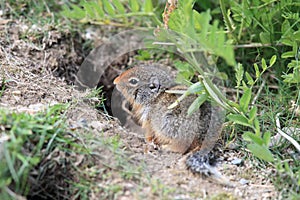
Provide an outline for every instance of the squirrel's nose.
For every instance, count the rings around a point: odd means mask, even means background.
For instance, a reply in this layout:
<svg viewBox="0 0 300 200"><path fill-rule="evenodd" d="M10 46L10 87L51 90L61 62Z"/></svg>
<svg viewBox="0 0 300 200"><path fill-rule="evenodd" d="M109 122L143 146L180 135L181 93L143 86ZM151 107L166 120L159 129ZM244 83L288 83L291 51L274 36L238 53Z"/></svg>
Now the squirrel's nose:
<svg viewBox="0 0 300 200"><path fill-rule="evenodd" d="M120 81L120 76L119 76L115 78L113 82L114 84L118 84Z"/></svg>

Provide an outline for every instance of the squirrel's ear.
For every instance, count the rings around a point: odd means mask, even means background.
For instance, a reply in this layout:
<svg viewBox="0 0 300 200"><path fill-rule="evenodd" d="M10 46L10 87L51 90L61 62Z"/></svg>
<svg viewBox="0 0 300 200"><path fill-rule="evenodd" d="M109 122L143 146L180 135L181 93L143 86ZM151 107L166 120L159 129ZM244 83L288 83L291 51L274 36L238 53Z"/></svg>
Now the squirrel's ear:
<svg viewBox="0 0 300 200"><path fill-rule="evenodd" d="M149 87L151 90L151 91L156 92L158 92L160 88L160 82L157 76L153 76L150 78L150 82Z"/></svg>

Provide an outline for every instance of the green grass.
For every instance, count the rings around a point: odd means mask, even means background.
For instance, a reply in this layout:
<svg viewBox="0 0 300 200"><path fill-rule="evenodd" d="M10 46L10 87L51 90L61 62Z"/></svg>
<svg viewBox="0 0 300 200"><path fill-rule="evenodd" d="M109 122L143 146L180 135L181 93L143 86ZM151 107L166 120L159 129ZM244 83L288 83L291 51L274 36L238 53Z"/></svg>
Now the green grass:
<svg viewBox="0 0 300 200"><path fill-rule="evenodd" d="M19 195L26 196L35 191L37 196L52 196L51 192L58 190L63 177L61 175L65 169L66 177L72 178L71 173L68 169L72 166L63 165L69 162L67 156L53 156L53 152L63 152L67 153L71 151L83 153L87 153L85 149L77 144L74 139L67 132L65 121L64 113L68 106L59 104L48 108L45 112L38 113L34 115L23 113L10 112L2 109L0 110L1 138L8 138L1 145L2 150L1 155L1 171L0 178L1 182L0 186L1 190L1 199L6 199L11 194L6 191L12 190L11 192ZM55 166L55 159L61 159L62 162L55 167L57 171L51 174L47 177L43 177L43 174L48 172L47 164ZM43 188L38 188L44 184L48 184L48 193L43 194ZM57 180L56 186L53 181L54 177L52 176L56 176ZM60 195L58 193L54 195Z"/></svg>
<svg viewBox="0 0 300 200"><path fill-rule="evenodd" d="M124 193L124 185L121 183L116 183L112 180L118 180L142 186L132 192L139 194L143 184L152 187L154 195L159 196L165 196L170 193L163 184L159 184L151 183L152 179L147 181L145 177L147 173L143 171L144 167L143 163L138 163L129 157L128 153L123 150L123 145L118 136L111 137L97 136L87 130L80 132L72 131L67 127L65 114L71 105L60 104L48 108L47 110L36 114L14 113L0 108L0 120L1 138L6 140L1 145L0 157L1 161L0 165L1 169L0 176L0 199L14 199L18 196L24 196L30 198L68 199L71 197L82 199L88 199L94 195L101 197L101 199L115 199ZM79 165L77 160L81 160Z"/></svg>
<svg viewBox="0 0 300 200"><path fill-rule="evenodd" d="M82 199L88 199L94 195L101 197L101 199L115 199L124 193L124 184L112 181L116 179L120 181L127 182L140 186L132 192L140 195L143 186L151 186L153 195L159 197L167 197L173 190L154 180L145 178L148 174L144 171L144 164L136 161L130 158L127 152L123 150L123 145L118 136L108 137L98 137L86 130L83 132L74 132L67 127L65 114L69 108L69 105L60 104L50 107L45 111L32 115L31 114L10 112L2 109L0 111L0 120L1 138L7 138L1 145L1 150L0 155L1 161L0 165L1 169L0 178L0 199L14 199L18 196L24 196L30 198L68 199L71 197ZM78 164L78 160L82 161Z"/></svg>
<svg viewBox="0 0 300 200"><path fill-rule="evenodd" d="M251 160L254 166L262 170L267 168L272 169L275 173L265 178L271 179L278 191L280 196L285 199L299 199L300 181L300 177L299 168L300 170L299 153L296 149L289 141L282 137L281 142L269 148L276 159L273 163L264 162L252 156L252 154L246 153L246 159ZM267 83L257 101L256 104L259 108L258 118L262 128L262 131L269 131L273 134L270 136L274 136L277 134L276 123L276 115L281 112L280 119L281 127L295 127L299 128L300 126L299 116L296 116L292 108L291 100L298 101L299 103L299 91L295 89L295 86L288 85L279 80L277 85L272 85L272 87ZM240 126L232 126L231 129L227 127L227 131L233 131L233 135L230 140L236 139L239 140L240 148L242 149L246 148L247 142L240 140L240 133L246 129ZM300 139L299 134L290 135L299 143ZM266 80L267 82L271 82L273 80ZM274 86L278 86L275 89Z"/></svg>

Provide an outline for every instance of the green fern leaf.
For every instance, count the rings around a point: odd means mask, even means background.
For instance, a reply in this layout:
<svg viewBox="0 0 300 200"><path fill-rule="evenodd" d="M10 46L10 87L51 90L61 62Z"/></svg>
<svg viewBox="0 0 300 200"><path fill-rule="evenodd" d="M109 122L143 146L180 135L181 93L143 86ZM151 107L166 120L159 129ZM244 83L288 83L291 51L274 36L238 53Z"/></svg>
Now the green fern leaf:
<svg viewBox="0 0 300 200"><path fill-rule="evenodd" d="M93 8L95 9L96 13L96 14L99 19L104 18L105 14L103 8L102 2L100 1L98 1L98 3L94 1L91 1L90 3Z"/></svg>
<svg viewBox="0 0 300 200"><path fill-rule="evenodd" d="M70 18L75 19L82 19L86 17L86 15L85 11L81 9L82 8L76 5L72 4L71 5L70 4L71 8L72 9L68 8L70 7L64 6L64 10L62 12L63 15Z"/></svg>
<svg viewBox="0 0 300 200"><path fill-rule="evenodd" d="M114 6L115 6L117 11L121 14L124 14L125 13L125 9L122 3L118 0L114 0L112 1Z"/></svg>
<svg viewBox="0 0 300 200"><path fill-rule="evenodd" d="M102 0L104 8L104 9L109 15L114 16L115 14L115 9L111 3L107 0Z"/></svg>
<svg viewBox="0 0 300 200"><path fill-rule="evenodd" d="M86 12L87 17L92 18L92 19L96 17L96 13L93 6L90 2L82 2L81 4Z"/></svg>
<svg viewBox="0 0 300 200"><path fill-rule="evenodd" d="M129 5L132 11L134 12L138 12L139 10L139 6L140 8L138 1L136 0L129 0Z"/></svg>
<svg viewBox="0 0 300 200"><path fill-rule="evenodd" d="M152 12L153 11L153 7L152 0L145 0L144 3L143 7L143 11L148 12Z"/></svg>

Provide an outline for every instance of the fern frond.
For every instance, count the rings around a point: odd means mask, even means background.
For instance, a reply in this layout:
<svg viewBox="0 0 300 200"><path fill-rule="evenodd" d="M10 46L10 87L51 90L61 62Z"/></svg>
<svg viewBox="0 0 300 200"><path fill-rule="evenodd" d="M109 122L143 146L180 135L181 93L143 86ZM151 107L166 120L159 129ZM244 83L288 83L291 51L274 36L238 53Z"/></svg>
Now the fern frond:
<svg viewBox="0 0 300 200"><path fill-rule="evenodd" d="M155 26L162 24L154 12L155 9L153 7L152 0L146 0L142 3L137 0L119 1L121 0L95 0L89 1L83 0L78 4L80 5L71 3L67 6L63 6L63 10L61 13L62 15L71 19L78 20L81 22L86 23L88 22L94 24L106 24L124 26L131 26L136 21L141 21L146 18L148 21L152 22L152 25ZM131 21L128 20L131 19Z"/></svg>

